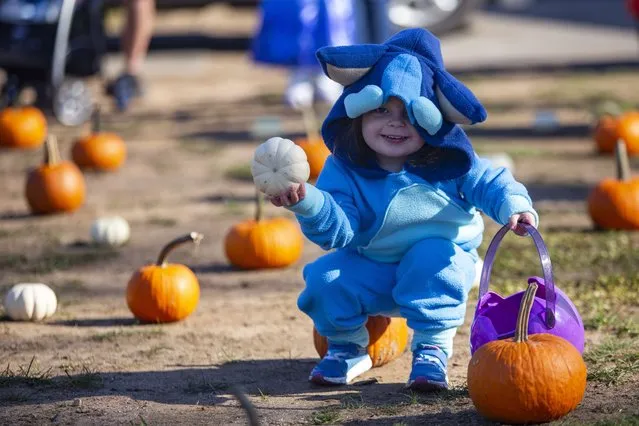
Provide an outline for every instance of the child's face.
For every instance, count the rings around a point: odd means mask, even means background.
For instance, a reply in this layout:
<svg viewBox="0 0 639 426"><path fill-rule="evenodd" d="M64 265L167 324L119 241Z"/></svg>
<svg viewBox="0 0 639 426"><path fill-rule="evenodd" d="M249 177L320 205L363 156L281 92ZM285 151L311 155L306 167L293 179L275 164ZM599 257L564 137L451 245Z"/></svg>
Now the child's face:
<svg viewBox="0 0 639 426"><path fill-rule="evenodd" d="M401 171L408 156L418 151L425 143L415 128L410 122L402 101L392 96L382 107L364 114L362 118L362 134L366 143L376 154L380 167L390 171Z"/></svg>

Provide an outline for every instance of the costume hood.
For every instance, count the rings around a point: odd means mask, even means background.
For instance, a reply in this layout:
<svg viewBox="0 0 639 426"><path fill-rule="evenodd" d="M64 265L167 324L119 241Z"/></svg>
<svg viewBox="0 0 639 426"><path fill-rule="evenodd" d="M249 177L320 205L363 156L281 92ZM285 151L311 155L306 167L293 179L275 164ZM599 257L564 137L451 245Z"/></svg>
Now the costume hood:
<svg viewBox="0 0 639 426"><path fill-rule="evenodd" d="M487 115L485 109L469 89L445 70L439 40L429 31L422 29L407 29L398 33L382 44L322 47L316 53L324 72L328 77L344 86L344 91L332 108L322 126L322 136L327 146L336 156L361 172L373 177L383 177L388 173L375 164L370 167L360 167L352 163L347 152L334 149L336 137L347 132L351 119L382 106L392 95L403 101L410 120L427 144L441 149L437 164L425 166L406 166L409 170L431 181L452 179L466 174L470 168L474 157L472 146L467 136L458 124L473 124L484 121Z"/></svg>

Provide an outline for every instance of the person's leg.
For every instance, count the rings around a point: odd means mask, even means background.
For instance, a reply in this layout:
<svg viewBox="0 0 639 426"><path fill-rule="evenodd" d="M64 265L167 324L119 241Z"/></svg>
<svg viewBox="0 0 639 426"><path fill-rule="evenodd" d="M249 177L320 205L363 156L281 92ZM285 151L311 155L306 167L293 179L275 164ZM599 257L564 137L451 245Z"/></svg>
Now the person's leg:
<svg viewBox="0 0 639 426"><path fill-rule="evenodd" d="M400 309L401 315L407 319L408 326L414 330L411 348L413 352L413 366L407 385L416 390L427 390L447 388L447 359L452 356L453 340L457 327L461 326L464 320L468 295L474 281L476 254L467 252L448 240L435 238L420 241L409 250L401 261L397 270L397 284L393 291L393 296Z"/></svg>
<svg viewBox="0 0 639 426"><path fill-rule="evenodd" d="M149 43L152 35L155 12L155 0L125 0L127 18L121 36L121 46L124 56L124 70L109 87L109 91L115 98L118 109L125 110L133 98L141 95L141 86L139 78L148 50Z"/></svg>
<svg viewBox="0 0 639 426"><path fill-rule="evenodd" d="M327 337L329 344L328 352L312 371L308 380L322 384L346 384L355 377L371 368L372 362L366 350L369 340L368 332L365 326L368 316L383 312L393 311L396 306L391 294L395 278L396 265L378 263L370 260L353 251L344 249L330 253L307 265L303 273L306 285L298 299L298 307L312 319L315 327L320 335Z"/></svg>
<svg viewBox="0 0 639 426"><path fill-rule="evenodd" d="M125 72L134 75L139 74L147 54L149 44L152 34L155 15L155 0L125 0L127 15L126 24L121 37L122 48L125 55Z"/></svg>

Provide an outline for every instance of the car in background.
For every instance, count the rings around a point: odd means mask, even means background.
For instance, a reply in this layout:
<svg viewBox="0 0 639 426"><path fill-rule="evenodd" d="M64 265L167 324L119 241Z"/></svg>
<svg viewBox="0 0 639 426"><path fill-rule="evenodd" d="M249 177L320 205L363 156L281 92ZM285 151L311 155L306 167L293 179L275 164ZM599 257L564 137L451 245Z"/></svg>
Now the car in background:
<svg viewBox="0 0 639 426"><path fill-rule="evenodd" d="M434 33L441 34L464 27L469 23L474 12L480 8L484 2L483 0L389 0L389 19L392 24L399 29L420 27L428 29Z"/></svg>

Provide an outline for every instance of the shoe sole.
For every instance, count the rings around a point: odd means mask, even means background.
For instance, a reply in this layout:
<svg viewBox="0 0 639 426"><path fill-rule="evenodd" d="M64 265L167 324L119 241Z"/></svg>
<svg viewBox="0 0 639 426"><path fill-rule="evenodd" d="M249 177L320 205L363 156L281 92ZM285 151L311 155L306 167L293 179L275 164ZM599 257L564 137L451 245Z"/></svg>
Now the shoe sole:
<svg viewBox="0 0 639 426"><path fill-rule="evenodd" d="M364 373L372 368L372 361L369 355L366 354L350 368L345 377L328 377L318 373L309 375L309 381L317 384L326 385L344 385L348 383L358 376Z"/></svg>
<svg viewBox="0 0 639 426"><path fill-rule="evenodd" d="M419 377L414 380L407 383L406 388L412 390L422 392L429 392L443 390L448 390L448 384L445 380L444 382L431 380L427 379L423 377Z"/></svg>

